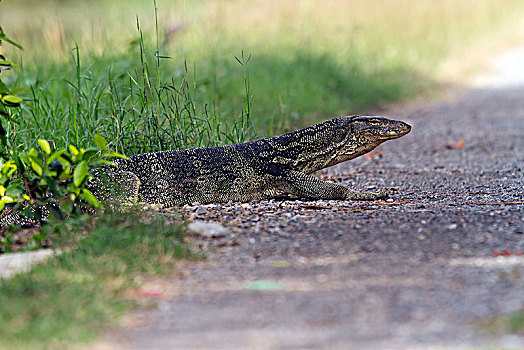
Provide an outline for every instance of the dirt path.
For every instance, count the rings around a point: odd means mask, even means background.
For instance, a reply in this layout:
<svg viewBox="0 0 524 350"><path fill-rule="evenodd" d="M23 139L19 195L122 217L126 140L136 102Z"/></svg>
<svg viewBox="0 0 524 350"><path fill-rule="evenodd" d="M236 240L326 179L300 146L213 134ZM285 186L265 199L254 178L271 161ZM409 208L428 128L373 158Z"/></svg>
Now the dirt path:
<svg viewBox="0 0 524 350"><path fill-rule="evenodd" d="M413 127L410 135L383 145L373 158L364 157L340 165L321 175L357 188L385 188L392 194L393 202L364 203L324 202L266 202L222 207L208 206L199 215L231 226L232 234L220 240L211 240L209 246L219 246L206 262L181 267L178 275L161 285L145 285L145 289L163 291L157 309L132 315L131 319L144 325L108 335L108 344L140 349L393 349L524 348L524 337L507 334L492 335L480 322L501 313L524 310L524 86L499 84L491 89L485 79L481 86L462 93L445 102L435 102L386 114L411 123ZM493 257L493 251L512 251L509 257ZM514 256L517 249L523 256Z"/></svg>

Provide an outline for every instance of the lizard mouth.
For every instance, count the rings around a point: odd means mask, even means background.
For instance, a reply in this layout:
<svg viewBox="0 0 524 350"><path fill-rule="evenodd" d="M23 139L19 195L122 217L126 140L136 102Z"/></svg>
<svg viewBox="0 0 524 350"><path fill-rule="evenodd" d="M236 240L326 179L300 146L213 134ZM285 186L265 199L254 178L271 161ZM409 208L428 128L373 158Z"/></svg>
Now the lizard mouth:
<svg viewBox="0 0 524 350"><path fill-rule="evenodd" d="M399 131L398 136L399 134L399 137L403 136L407 134L411 131L411 126L409 124L402 122L403 126L403 129Z"/></svg>

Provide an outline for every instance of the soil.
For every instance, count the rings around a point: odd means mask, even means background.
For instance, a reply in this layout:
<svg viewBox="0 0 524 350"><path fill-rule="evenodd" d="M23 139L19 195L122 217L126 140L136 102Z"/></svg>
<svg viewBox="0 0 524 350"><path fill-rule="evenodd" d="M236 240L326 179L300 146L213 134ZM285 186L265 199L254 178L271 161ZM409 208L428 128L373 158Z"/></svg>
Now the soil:
<svg viewBox="0 0 524 350"><path fill-rule="evenodd" d="M184 214L189 218L222 223L230 232L219 237L197 237L192 240L209 254L204 262L179 264L176 274L163 280L146 282L141 290L144 297L156 301L156 307L128 316L131 327L111 331L104 339L104 343L124 348L153 349L399 349L524 348L524 336L494 329L486 321L501 314L524 310L524 196L524 85L498 86L481 86L458 93L450 99L382 112L385 116L412 124L412 132L401 139L387 142L371 154L326 170L316 175L361 190L386 190L392 198L387 201L364 202L324 201L270 201L187 207Z"/></svg>

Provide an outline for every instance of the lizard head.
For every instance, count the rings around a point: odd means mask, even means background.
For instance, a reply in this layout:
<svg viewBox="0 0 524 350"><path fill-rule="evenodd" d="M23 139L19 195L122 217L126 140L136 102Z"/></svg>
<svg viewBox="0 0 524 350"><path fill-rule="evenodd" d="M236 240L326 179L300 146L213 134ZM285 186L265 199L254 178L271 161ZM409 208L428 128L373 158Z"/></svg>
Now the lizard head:
<svg viewBox="0 0 524 350"><path fill-rule="evenodd" d="M339 145L338 150L333 158L325 165L330 166L346 160L352 159L369 152L382 143L388 140L398 138L405 135L410 132L411 126L404 122L376 116L349 116L340 118L342 129L344 133L343 141Z"/></svg>
<svg viewBox="0 0 524 350"><path fill-rule="evenodd" d="M352 128L354 133L364 137L368 142L372 143L377 142L381 143L387 140L398 138L405 135L410 132L411 126L404 122L385 118L376 116L354 116L350 117L346 117L351 119Z"/></svg>
<svg viewBox="0 0 524 350"><path fill-rule="evenodd" d="M276 138L279 141L272 141L273 151L278 151L279 156L290 164L296 169L309 174L315 171L352 159L369 152L383 142L400 137L410 132L411 126L403 122L375 116L345 116L332 119ZM293 159L292 163L289 159Z"/></svg>

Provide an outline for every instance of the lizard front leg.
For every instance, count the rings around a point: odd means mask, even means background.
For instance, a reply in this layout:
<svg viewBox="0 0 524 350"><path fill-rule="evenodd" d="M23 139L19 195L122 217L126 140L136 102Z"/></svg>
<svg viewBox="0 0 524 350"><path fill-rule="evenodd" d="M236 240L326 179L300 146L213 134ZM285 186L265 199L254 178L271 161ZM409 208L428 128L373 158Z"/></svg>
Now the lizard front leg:
<svg viewBox="0 0 524 350"><path fill-rule="evenodd" d="M329 182L320 180L311 175L305 174L299 171L292 170L292 171L286 173L284 181L284 190L293 195L313 199L322 199L327 200L331 199L352 200L375 200L385 198L388 196L385 192L377 192L353 191L343 186Z"/></svg>

